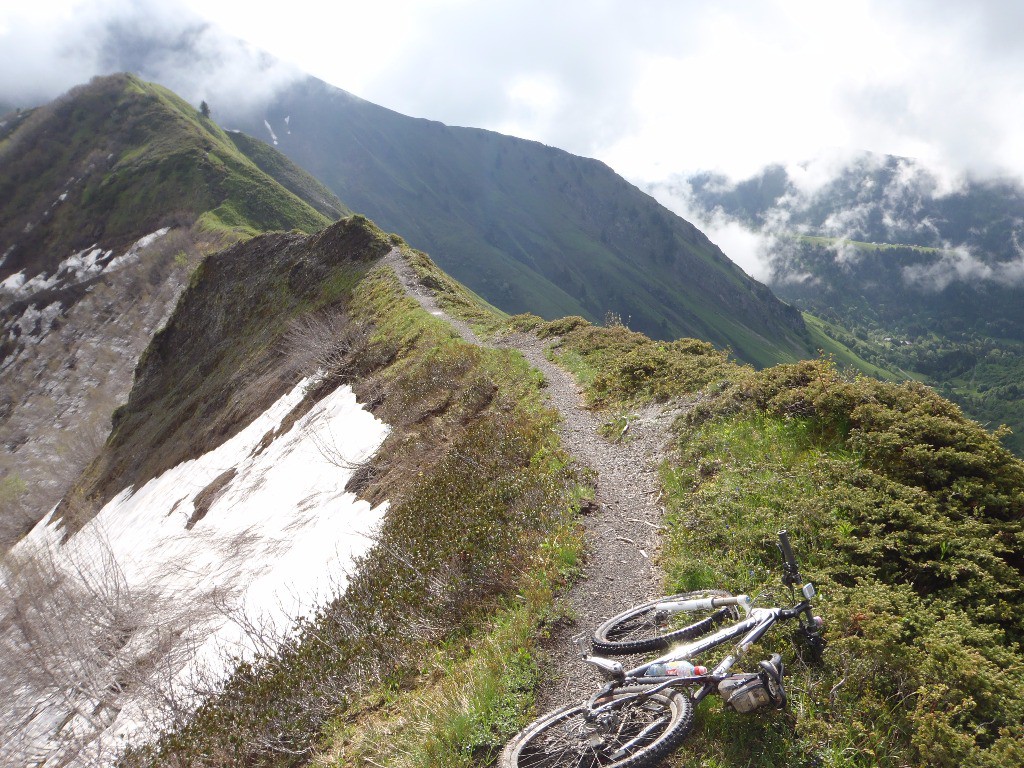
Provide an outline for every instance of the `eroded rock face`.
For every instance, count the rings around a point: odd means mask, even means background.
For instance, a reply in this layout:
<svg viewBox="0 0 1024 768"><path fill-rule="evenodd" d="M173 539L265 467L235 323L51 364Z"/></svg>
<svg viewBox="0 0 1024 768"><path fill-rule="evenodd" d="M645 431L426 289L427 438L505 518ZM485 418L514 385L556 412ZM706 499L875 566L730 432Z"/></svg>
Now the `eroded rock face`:
<svg viewBox="0 0 1024 768"><path fill-rule="evenodd" d="M42 272L15 285L10 279L0 294L0 337L3 351L0 360L0 477L5 491L0 497L0 550L5 550L56 504L79 472L95 457L107 435L113 410L127 398L137 360L156 331L163 325L185 285L189 265L198 259L197 245L184 230L160 229L120 253L100 246L73 254L52 274Z"/></svg>
<svg viewBox="0 0 1024 768"><path fill-rule="evenodd" d="M365 219L357 216L337 223L314 235L273 233L257 237L205 258L167 323L140 359L128 402L114 415L112 435L82 492L102 503L128 485L138 486L172 466L204 453L238 432L296 382L296 373L282 362L281 338L291 318L320 304L344 302L344 293L375 263L393 247L387 236Z"/></svg>

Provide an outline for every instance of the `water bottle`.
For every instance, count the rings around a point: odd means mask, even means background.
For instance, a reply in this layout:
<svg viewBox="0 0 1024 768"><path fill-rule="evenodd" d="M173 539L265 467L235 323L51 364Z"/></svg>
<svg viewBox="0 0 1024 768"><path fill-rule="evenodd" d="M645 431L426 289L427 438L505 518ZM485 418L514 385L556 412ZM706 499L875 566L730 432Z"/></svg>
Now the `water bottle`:
<svg viewBox="0 0 1024 768"><path fill-rule="evenodd" d="M650 666L644 675L649 676L654 676L658 677L673 676L683 677L698 676L707 674L707 668L703 666L697 665L696 666L685 660L680 660L663 663L657 663Z"/></svg>

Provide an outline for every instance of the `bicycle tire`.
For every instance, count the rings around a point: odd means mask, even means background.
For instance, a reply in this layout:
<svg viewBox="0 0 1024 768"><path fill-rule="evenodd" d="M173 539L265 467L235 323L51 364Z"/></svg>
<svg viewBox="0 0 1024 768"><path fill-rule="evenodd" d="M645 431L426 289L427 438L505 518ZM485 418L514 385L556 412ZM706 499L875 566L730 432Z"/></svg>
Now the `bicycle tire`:
<svg viewBox="0 0 1024 768"><path fill-rule="evenodd" d="M588 709L586 704L571 705L549 713L530 724L507 744L498 761L499 768L635 768L656 764L679 746L693 727L693 704L685 693L672 689L666 689L649 697L625 703L620 709L614 710L615 715L597 727L584 719ZM645 690L643 686L619 688L609 695L612 699L626 696ZM615 751L640 735L641 739L627 755L616 756Z"/></svg>
<svg viewBox="0 0 1024 768"><path fill-rule="evenodd" d="M636 654L662 650L675 642L696 638L708 633L717 624L727 619L734 619L739 615L734 607L709 611L697 621L686 626L665 629L655 619L654 607L661 602L709 597L729 597L731 593L720 590L701 590L663 597L635 606L607 620L595 630L592 640L594 652L599 654L620 655Z"/></svg>

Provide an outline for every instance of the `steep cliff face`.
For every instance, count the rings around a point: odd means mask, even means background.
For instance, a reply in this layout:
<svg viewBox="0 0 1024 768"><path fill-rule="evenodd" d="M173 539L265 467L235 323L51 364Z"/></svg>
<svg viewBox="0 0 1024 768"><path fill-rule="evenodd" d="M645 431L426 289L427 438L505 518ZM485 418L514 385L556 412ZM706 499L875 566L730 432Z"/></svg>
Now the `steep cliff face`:
<svg viewBox="0 0 1024 768"><path fill-rule="evenodd" d="M316 749L323 728L380 681L381 669L394 680L415 678L423 648L456 647L469 635L489 632L496 614L523 592L533 595L528 613L514 616L514 636L497 638L500 656L523 656L525 638L551 605L550 587L580 554L568 515L581 492L582 475L558 446L555 415L542 404L541 381L517 352L470 345L405 293L390 265L407 260L484 312L482 305L399 239L355 215L314 234L263 234L211 256L195 271L173 314L139 361L131 396L116 414L111 439L62 504L13 549L0 570L0 610L16 604L0 625L0 761L64 765L109 764L124 744L135 743L126 765L195 761L208 754L224 755L228 764L285 764ZM259 658L234 670L239 656Z"/></svg>
<svg viewBox="0 0 1024 768"><path fill-rule="evenodd" d="M369 336L345 315L353 291L373 265L399 242L355 215L310 236L295 232L258 235L207 257L193 271L179 302L139 359L129 398L113 417L113 431L96 459L60 504L0 561L0 761L79 766L109 763L127 741L151 738L193 708L235 668L238 656L266 651L333 590L342 590L355 558L367 554L388 505L385 497L371 505L347 489L358 467L381 446L390 428L364 409L336 370ZM330 317L326 332L298 322ZM89 308L93 290L76 306Z"/></svg>
<svg viewBox="0 0 1024 768"><path fill-rule="evenodd" d="M328 191L278 153L259 145L252 161L237 147L257 146L239 136L234 140L173 94L129 75L100 78L41 108L5 118L0 134L0 346L0 548L5 549L60 498L67 485L102 445L113 409L126 398L136 360L156 330L162 326L194 267L205 254L257 232L277 228L315 231L347 210Z"/></svg>
<svg viewBox="0 0 1024 768"><path fill-rule="evenodd" d="M370 267L394 246L387 236L362 217L354 216L337 223L315 235L276 233L259 236L208 257L194 273L189 286L163 330L157 333L136 367L134 385L126 404L113 415L113 430L99 461L88 471L90 481L75 493L101 503L126 487L140 485L168 468L205 452L239 431L295 384L302 373L288 364L290 344L284 339L290 318L329 303L343 309L350 291Z"/></svg>

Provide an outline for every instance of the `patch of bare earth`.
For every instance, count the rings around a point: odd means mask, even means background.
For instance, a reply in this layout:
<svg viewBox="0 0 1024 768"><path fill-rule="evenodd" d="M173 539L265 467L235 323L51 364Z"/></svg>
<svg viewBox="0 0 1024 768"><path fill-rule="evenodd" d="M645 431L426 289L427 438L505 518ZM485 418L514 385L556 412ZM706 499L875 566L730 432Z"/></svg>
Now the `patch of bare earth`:
<svg viewBox="0 0 1024 768"><path fill-rule="evenodd" d="M584 517L588 551L585 574L565 595L576 624L557 628L548 644L545 680L538 693L538 710L545 711L582 699L594 691L599 675L579 660L579 651L571 640L580 633L588 636L603 620L636 603L656 597L661 591L661 571L653 562L663 511L657 468L665 454L674 412L654 405L635 414L623 438L612 443L597 432L606 419L584 407L581 391L570 373L544 357L546 343L532 335L517 333L500 338L493 346L516 349L545 376L547 400L561 415L560 433L563 444L576 460L594 471L596 479L596 502ZM437 303L431 290L420 284L413 270L395 249L381 262L395 271L408 294L434 315L443 316L469 343L484 344L465 322L447 315Z"/></svg>

